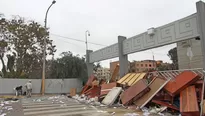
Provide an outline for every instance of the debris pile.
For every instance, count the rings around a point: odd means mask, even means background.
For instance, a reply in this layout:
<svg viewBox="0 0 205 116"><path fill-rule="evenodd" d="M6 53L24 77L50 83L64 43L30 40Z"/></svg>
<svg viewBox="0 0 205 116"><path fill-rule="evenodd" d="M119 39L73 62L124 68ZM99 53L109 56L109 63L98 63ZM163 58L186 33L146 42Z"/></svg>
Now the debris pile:
<svg viewBox="0 0 205 116"><path fill-rule="evenodd" d="M12 104L20 101L17 99L9 98L1 101L0 102L0 116L4 116L8 115L13 111L13 107Z"/></svg>
<svg viewBox="0 0 205 116"><path fill-rule="evenodd" d="M81 102L109 106L114 106L117 104L124 107L134 109L140 110L144 112L143 116L144 115L154 114L155 113L159 115L166 115L162 113L164 112L174 114L179 114L183 116L191 115L198 116L202 113L204 96L204 87L203 72L196 70L186 70L182 71L176 70L178 71L168 71L141 73L129 73L117 81L112 81L109 83L103 83L97 80L97 78L92 75L87 82L82 91L80 96L73 96L73 98ZM127 116L136 116L139 114L129 114L128 112Z"/></svg>

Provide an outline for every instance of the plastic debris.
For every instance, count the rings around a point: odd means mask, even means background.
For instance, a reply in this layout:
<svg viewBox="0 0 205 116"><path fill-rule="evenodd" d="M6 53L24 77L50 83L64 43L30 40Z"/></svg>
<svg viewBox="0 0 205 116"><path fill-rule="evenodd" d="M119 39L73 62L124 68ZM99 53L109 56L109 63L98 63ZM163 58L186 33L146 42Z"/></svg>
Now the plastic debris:
<svg viewBox="0 0 205 116"><path fill-rule="evenodd" d="M4 113L2 114L0 114L0 116L6 116L8 114Z"/></svg>
<svg viewBox="0 0 205 116"><path fill-rule="evenodd" d="M141 116L139 114L133 113L126 113L128 114L124 114L124 116Z"/></svg>

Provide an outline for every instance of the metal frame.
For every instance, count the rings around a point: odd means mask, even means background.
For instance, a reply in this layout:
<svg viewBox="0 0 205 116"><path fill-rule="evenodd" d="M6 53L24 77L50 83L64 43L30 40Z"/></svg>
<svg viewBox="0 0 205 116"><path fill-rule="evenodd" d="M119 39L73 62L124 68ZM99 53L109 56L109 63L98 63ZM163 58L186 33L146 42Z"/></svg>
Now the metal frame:
<svg viewBox="0 0 205 116"><path fill-rule="evenodd" d="M164 78L168 80L174 80L176 76L177 76L181 73L185 71L190 71L201 76L202 79L204 77L204 73L203 70L204 72L203 68L197 68L193 69L187 69L173 70L161 71L153 72L149 72L149 74L155 74L153 73L158 74L156 75Z"/></svg>

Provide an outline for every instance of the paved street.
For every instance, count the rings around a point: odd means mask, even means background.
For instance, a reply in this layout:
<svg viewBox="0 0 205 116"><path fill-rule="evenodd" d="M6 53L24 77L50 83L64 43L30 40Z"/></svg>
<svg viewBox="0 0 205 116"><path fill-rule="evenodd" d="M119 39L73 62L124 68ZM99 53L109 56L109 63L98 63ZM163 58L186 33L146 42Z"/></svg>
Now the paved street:
<svg viewBox="0 0 205 116"><path fill-rule="evenodd" d="M23 99L22 101L23 111L25 116L104 116L108 115L108 114L98 110L94 107L93 106L89 106L79 103L76 101L72 99L62 96L57 96L53 97L47 97L49 98L44 97L35 99Z"/></svg>
<svg viewBox="0 0 205 116"><path fill-rule="evenodd" d="M134 111L122 108L110 107L111 108L97 106L99 107L94 107L94 106L81 103L80 103L76 100L69 98L68 98L65 96L54 96L50 97L46 96L48 97L37 97L27 98L23 98L18 101L3 101L3 99L0 100L0 116L113 116L111 115L115 114L115 116L124 116L124 114L129 113L134 113ZM140 112L137 113L140 114Z"/></svg>

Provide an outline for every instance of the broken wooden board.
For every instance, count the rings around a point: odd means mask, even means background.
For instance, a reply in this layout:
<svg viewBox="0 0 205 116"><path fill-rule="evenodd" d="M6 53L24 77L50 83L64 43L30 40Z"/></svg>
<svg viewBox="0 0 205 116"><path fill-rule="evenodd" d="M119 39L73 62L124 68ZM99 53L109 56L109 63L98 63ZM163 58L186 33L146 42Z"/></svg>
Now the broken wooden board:
<svg viewBox="0 0 205 116"><path fill-rule="evenodd" d="M97 97L100 95L100 87L98 86L93 86L93 87L89 89L89 90L84 93L87 97L88 95L88 98L92 98Z"/></svg>
<svg viewBox="0 0 205 116"><path fill-rule="evenodd" d="M195 83L195 82L201 77L196 74L190 71L185 71L180 74L173 80L167 83L165 87L164 86L164 90L165 90L172 96L174 96L178 94L187 87L191 84Z"/></svg>
<svg viewBox="0 0 205 116"><path fill-rule="evenodd" d="M140 80L132 86L130 87L122 93L121 98L122 104L125 105L130 105L130 102L131 104L133 100L134 101L138 99L149 91L150 89L144 79L142 79Z"/></svg>
<svg viewBox="0 0 205 116"><path fill-rule="evenodd" d="M123 77L116 83L118 83L123 85L127 83L129 85L127 86L132 86L133 85L138 81L141 79L143 79L146 75L146 73L129 73L127 74Z"/></svg>
<svg viewBox="0 0 205 116"><path fill-rule="evenodd" d="M203 104L202 108L203 106L202 112L203 116L205 116L205 100L203 100Z"/></svg>
<svg viewBox="0 0 205 116"><path fill-rule="evenodd" d="M70 96L75 96L76 94L77 89L75 88L70 88Z"/></svg>
<svg viewBox="0 0 205 116"><path fill-rule="evenodd" d="M105 95L109 93L109 91L111 91L113 87L116 87L117 85L117 83L115 82L112 83L104 84L101 85L101 91L100 95Z"/></svg>
<svg viewBox="0 0 205 116"><path fill-rule="evenodd" d="M190 86L185 89L184 90L180 92L180 111L182 115L182 116L186 116L188 115L193 116L191 115L195 116L199 116L200 112L199 114L199 109L197 99L195 86L193 85L194 86Z"/></svg>
<svg viewBox="0 0 205 116"><path fill-rule="evenodd" d="M83 94L88 90L92 87L91 86L85 85L82 90L81 93L82 94Z"/></svg>
<svg viewBox="0 0 205 116"><path fill-rule="evenodd" d="M175 106L169 103L157 100L152 100L152 102L160 105L165 106L172 109L179 111L179 110L180 109Z"/></svg>
<svg viewBox="0 0 205 116"><path fill-rule="evenodd" d="M102 104L108 105L108 106L113 104L119 95L121 93L122 89L121 87L115 87L106 95L107 96L103 99Z"/></svg>
<svg viewBox="0 0 205 116"><path fill-rule="evenodd" d="M154 78L150 84L151 85L147 85L152 89L142 97L134 102L134 104L141 108L142 108L156 95L169 81L170 80L166 80L159 78Z"/></svg>

